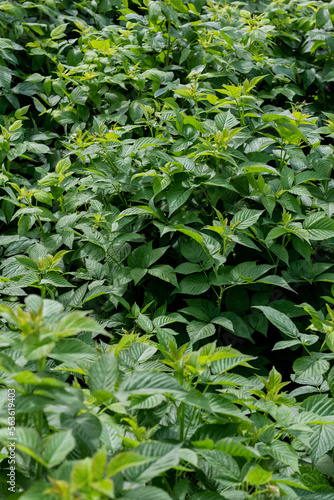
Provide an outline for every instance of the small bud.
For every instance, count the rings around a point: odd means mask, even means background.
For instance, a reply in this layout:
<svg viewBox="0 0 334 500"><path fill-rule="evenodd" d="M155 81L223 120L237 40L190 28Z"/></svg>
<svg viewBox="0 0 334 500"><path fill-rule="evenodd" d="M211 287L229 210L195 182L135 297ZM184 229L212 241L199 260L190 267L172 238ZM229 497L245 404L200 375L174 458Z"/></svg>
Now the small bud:
<svg viewBox="0 0 334 500"><path fill-rule="evenodd" d="M274 485L267 485L267 487L271 494L274 494L274 498L279 498L280 496L280 492L278 487Z"/></svg>

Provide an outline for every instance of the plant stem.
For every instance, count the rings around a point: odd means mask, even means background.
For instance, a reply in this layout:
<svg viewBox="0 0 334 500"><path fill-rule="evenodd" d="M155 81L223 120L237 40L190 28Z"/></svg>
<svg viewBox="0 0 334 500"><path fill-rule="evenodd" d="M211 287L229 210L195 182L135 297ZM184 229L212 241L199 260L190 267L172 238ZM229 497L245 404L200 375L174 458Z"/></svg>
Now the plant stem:
<svg viewBox="0 0 334 500"><path fill-rule="evenodd" d="M185 404L183 401L180 405L180 417L179 415L180 421L180 441L184 442L184 432L185 408Z"/></svg>

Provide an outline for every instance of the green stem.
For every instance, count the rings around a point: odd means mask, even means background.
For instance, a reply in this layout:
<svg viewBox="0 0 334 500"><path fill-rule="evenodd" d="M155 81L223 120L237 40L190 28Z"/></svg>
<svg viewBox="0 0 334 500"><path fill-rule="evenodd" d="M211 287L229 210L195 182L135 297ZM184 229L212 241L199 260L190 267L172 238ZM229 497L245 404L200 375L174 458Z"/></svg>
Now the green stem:
<svg viewBox="0 0 334 500"><path fill-rule="evenodd" d="M303 345L303 347L306 351L310 357L314 357L313 354L314 353L309 351L309 349L305 346L307 345Z"/></svg>
<svg viewBox="0 0 334 500"><path fill-rule="evenodd" d="M64 203L63 196L62 194L58 199L62 212L65 213Z"/></svg>
<svg viewBox="0 0 334 500"><path fill-rule="evenodd" d="M44 240L45 238L45 234L42 223L39 217L40 216L36 216L37 221L40 228L41 235Z"/></svg>
<svg viewBox="0 0 334 500"><path fill-rule="evenodd" d="M165 61L165 66L169 65L168 64L171 46L171 40L169 34L170 22L168 19L167 24L167 32L168 40L167 51Z"/></svg>
<svg viewBox="0 0 334 500"><path fill-rule="evenodd" d="M190 417L187 427L185 431L184 439L186 439L188 433L190 428L190 426L196 411L196 407L195 409L194 407Z"/></svg>
<svg viewBox="0 0 334 500"><path fill-rule="evenodd" d="M223 286L220 286L220 292L218 298L217 305L217 309L218 307L219 311L221 310L221 306L224 290Z"/></svg>
<svg viewBox="0 0 334 500"><path fill-rule="evenodd" d="M173 492L166 477L164 477L164 481L166 485L167 489L172 496Z"/></svg>
<svg viewBox="0 0 334 500"><path fill-rule="evenodd" d="M284 168L283 167L285 163L286 157L286 151L282 149L283 153L283 155L280 162L280 168Z"/></svg>
<svg viewBox="0 0 334 500"><path fill-rule="evenodd" d="M185 403L182 402L180 405L180 441L183 442L184 440L184 423L185 417Z"/></svg>

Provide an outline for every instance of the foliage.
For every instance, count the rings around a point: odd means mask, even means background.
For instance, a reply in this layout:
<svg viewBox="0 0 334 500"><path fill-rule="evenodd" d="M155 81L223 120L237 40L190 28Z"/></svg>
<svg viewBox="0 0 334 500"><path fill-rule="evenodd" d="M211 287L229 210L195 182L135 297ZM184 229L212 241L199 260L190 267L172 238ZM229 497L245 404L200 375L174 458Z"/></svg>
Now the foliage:
<svg viewBox="0 0 334 500"><path fill-rule="evenodd" d="M158 500L329 499L333 497L334 399L334 277L333 266L334 222L333 145L334 130L333 71L334 2L258 1L254 2L114 0L88 1L50 0L36 2L0 0L0 188L1 254L0 303L1 497L26 500L103 500L108 498ZM8 493L8 389L16 390L16 493Z"/></svg>

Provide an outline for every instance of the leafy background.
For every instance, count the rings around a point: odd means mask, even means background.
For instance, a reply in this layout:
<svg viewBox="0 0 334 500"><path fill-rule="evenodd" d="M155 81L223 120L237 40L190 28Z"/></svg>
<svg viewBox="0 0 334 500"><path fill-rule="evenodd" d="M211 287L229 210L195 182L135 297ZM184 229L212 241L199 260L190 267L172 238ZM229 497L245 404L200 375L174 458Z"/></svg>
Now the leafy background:
<svg viewBox="0 0 334 500"><path fill-rule="evenodd" d="M214 500L273 499L332 499L333 493L334 401L334 328L333 295L334 189L332 180L334 123L333 94L334 4L320 1L228 2L197 0L132 1L110 0L76 2L52 0L37 3L0 1L0 50L1 272L0 391L1 407L0 496L12 499L77 499ZM7 388L16 389L16 494L8 492Z"/></svg>

